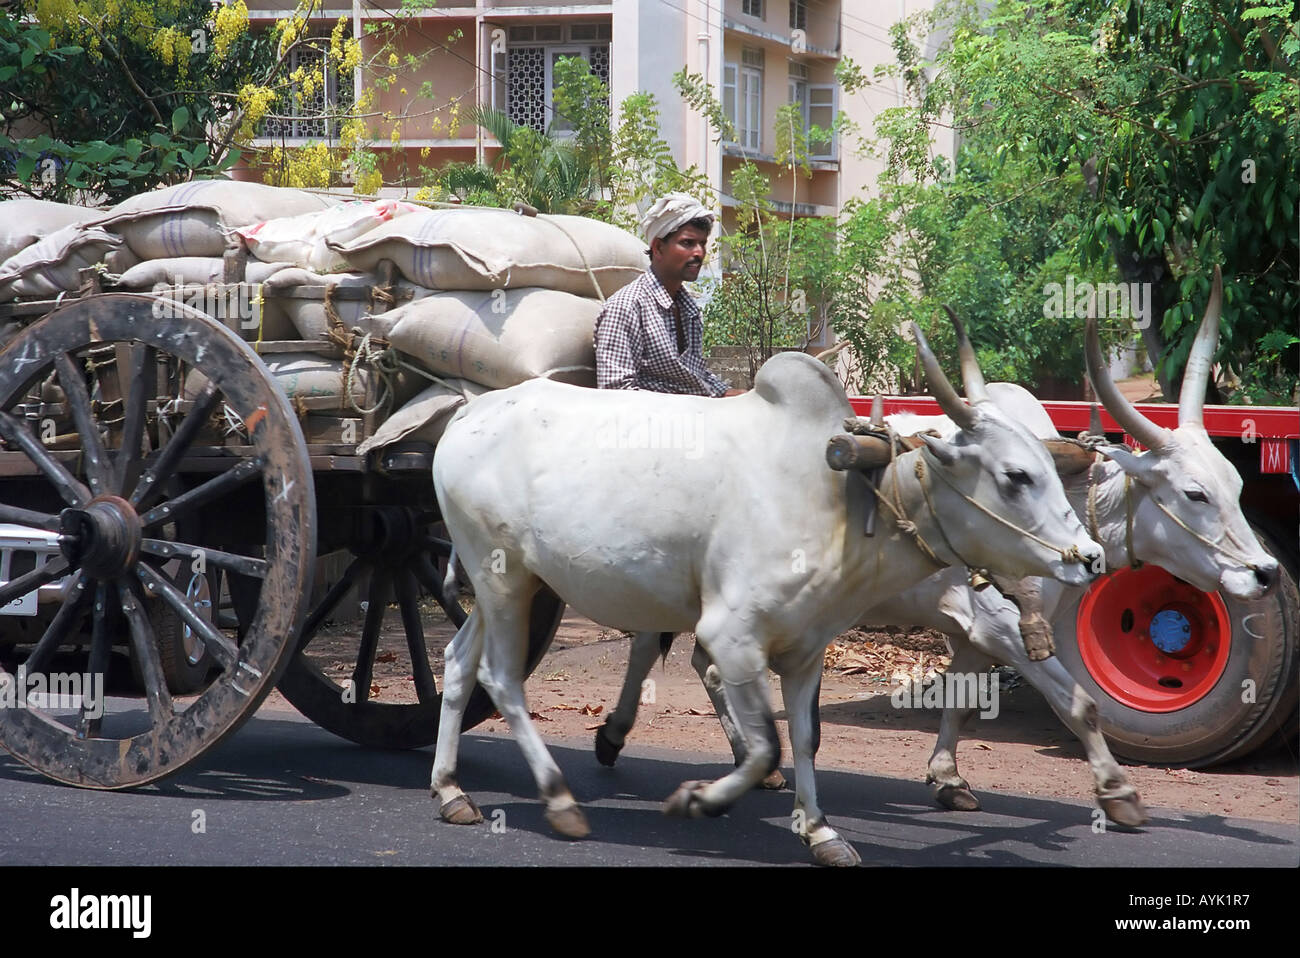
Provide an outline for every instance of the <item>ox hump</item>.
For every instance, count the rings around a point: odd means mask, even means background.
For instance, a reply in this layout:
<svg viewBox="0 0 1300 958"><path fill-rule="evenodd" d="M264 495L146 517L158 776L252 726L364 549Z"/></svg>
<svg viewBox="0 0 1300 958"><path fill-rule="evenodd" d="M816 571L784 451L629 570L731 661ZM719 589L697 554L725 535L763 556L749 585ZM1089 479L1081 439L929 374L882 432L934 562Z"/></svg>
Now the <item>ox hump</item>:
<svg viewBox="0 0 1300 958"><path fill-rule="evenodd" d="M852 410L842 384L824 363L802 352L788 352L775 355L759 369L754 382L754 393L766 402L801 417L815 420L822 418L833 420L852 415Z"/></svg>

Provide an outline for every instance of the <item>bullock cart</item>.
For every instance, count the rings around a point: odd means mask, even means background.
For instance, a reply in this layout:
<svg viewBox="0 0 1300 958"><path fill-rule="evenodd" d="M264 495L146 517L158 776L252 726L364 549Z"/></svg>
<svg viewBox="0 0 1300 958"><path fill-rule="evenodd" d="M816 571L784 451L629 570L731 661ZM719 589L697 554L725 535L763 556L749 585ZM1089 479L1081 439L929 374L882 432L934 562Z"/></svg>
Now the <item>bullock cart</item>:
<svg viewBox="0 0 1300 958"><path fill-rule="evenodd" d="M451 545L442 537L431 479L432 444L401 443L358 455L384 415L382 377L372 377L345 408L298 394L292 400L267 365L277 354L305 352L346 363L348 396L356 383L356 337L337 325L329 340L264 341L261 324L233 304L268 304L244 278L247 250L228 250L222 283L171 289L166 295L116 292L87 269L79 295L0 306L6 342L0 358L0 699L0 744L25 764L60 782L113 790L156 781L197 759L249 718L275 686L311 720L357 744L416 748L435 741L440 700L419 603L431 596L457 626L466 615L440 588ZM404 704L371 699L372 673L384 620L396 604L417 702ZM311 642L346 601L366 610L351 665L324 670L313 660ZM365 297L377 311L404 298L390 263L383 263L374 288L282 290L282 297ZM530 671L553 638L564 605L546 591L533 602ZM479 688L464 720L468 728L492 714L490 698Z"/></svg>

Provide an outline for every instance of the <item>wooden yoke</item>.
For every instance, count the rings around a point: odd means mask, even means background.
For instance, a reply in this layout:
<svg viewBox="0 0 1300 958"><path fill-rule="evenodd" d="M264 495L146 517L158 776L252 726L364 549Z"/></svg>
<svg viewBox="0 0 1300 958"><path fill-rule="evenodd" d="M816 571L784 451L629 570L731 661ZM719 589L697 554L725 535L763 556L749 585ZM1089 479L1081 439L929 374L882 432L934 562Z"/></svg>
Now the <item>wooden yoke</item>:
<svg viewBox="0 0 1300 958"><path fill-rule="evenodd" d="M832 437L828 442L826 456L828 465L834 470L868 472L887 466L890 461L889 442L884 436L850 435L842 434ZM906 453L924 444L918 436L897 437L898 454Z"/></svg>

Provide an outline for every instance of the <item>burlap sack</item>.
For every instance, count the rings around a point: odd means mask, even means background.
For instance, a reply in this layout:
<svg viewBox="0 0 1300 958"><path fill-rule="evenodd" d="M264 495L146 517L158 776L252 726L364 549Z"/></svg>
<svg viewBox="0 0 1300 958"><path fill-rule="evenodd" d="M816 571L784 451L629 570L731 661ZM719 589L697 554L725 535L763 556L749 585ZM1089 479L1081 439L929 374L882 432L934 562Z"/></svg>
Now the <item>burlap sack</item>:
<svg viewBox="0 0 1300 958"><path fill-rule="evenodd" d="M454 412L472 398L489 390L485 387L465 380L452 378L442 383L433 383L386 419L374 433L357 448L357 454L364 455L373 449L378 449L399 441L421 441L435 443L440 439Z"/></svg>
<svg viewBox="0 0 1300 958"><path fill-rule="evenodd" d="M331 360L312 353L287 353L267 355L262 357L276 383L281 387L298 410L327 410L352 409L346 399L344 363L340 360ZM352 395L357 405L364 408L367 404L366 389L373 374L367 367L357 366L352 378ZM207 384L207 378L199 369L192 369L186 376L184 391L186 399L194 399Z"/></svg>
<svg viewBox="0 0 1300 958"><path fill-rule="evenodd" d="M434 373L466 379L493 388L505 388L533 378L549 378L581 385L595 386L594 323L602 305L597 301L547 289L529 289L439 293L401 307L387 315L392 327L387 337L391 345Z"/></svg>
<svg viewBox="0 0 1300 958"><path fill-rule="evenodd" d="M323 299L298 299L284 294L294 289L335 287L371 291L380 284L379 278L373 274L352 272L323 274L300 268L292 267L273 275L264 285L268 301L274 301L284 312L296 330L298 338L310 340L327 338L330 322L326 305ZM391 312L380 311L370 315L383 304L368 294L363 300L335 298L331 303L339 321L348 333L355 329L386 339L392 325ZM434 291L399 279L395 287L401 291L409 291L413 300L431 295Z"/></svg>
<svg viewBox="0 0 1300 958"><path fill-rule="evenodd" d="M235 229L275 218L319 211L335 205L334 200L297 190L273 187L258 183L223 180L202 180L156 190L127 199L93 222L121 236L136 255L143 260L197 256L220 257L227 244L227 234Z"/></svg>
<svg viewBox="0 0 1300 958"><path fill-rule="evenodd" d="M6 302L20 296L28 297L56 296L61 292L78 290L79 271L102 261L107 253L121 245L121 239L104 230L73 224L58 230L10 257L0 267L0 302Z"/></svg>
<svg viewBox="0 0 1300 958"><path fill-rule="evenodd" d="M195 256L147 260L129 269L121 275L118 281L119 285L130 290L152 290L157 284L174 285L222 283L224 274L224 260L220 257L199 257ZM266 263L250 260L246 266L245 275L247 283L263 283L270 277L281 271L292 268L289 263Z"/></svg>
<svg viewBox="0 0 1300 958"><path fill-rule="evenodd" d="M582 296L608 296L639 276L647 266L643 242L631 234L603 222L575 216L521 216L508 210L475 209L459 210L427 210L401 217L347 243L328 242L355 270L373 271L381 259L391 259L405 278L419 285L442 290L484 290L502 288L537 287L565 291Z"/></svg>
<svg viewBox="0 0 1300 958"><path fill-rule="evenodd" d="M59 203L24 198L0 201L0 264L19 252L36 243L45 237L67 226L86 223L103 215L103 211Z"/></svg>

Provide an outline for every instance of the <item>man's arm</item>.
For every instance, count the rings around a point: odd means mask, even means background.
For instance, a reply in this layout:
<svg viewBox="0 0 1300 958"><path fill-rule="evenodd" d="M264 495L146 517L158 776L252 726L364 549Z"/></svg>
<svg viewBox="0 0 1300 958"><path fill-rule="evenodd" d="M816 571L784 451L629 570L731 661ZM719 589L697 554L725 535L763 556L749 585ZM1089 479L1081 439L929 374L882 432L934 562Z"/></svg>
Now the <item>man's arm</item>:
<svg viewBox="0 0 1300 958"><path fill-rule="evenodd" d="M638 365L645 348L643 329L638 312L632 304L608 302L597 319L594 339L598 388L611 389L638 389Z"/></svg>

